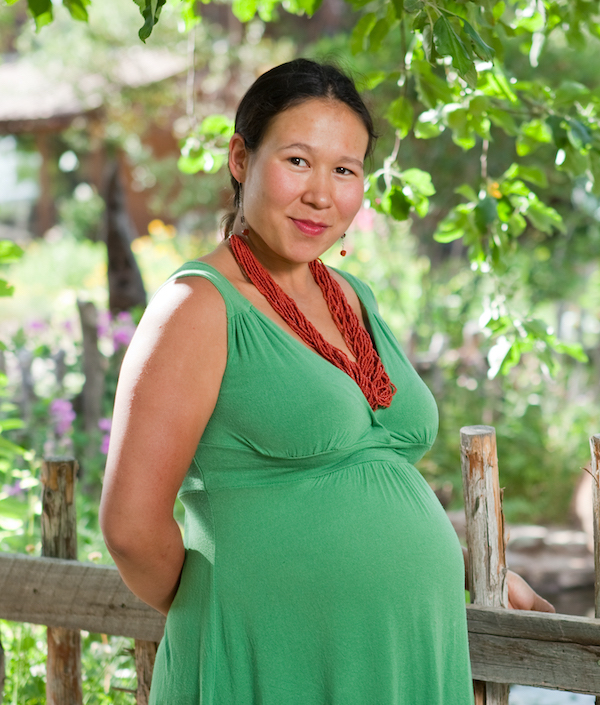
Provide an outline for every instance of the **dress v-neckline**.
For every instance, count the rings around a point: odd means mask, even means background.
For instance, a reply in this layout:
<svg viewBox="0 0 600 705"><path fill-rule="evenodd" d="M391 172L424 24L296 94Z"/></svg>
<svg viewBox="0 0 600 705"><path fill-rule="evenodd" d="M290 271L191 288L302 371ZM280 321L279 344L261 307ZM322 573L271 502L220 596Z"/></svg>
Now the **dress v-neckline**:
<svg viewBox="0 0 600 705"><path fill-rule="evenodd" d="M303 349L308 351L329 364L333 367L337 367L313 348L305 343L301 338L297 338L262 311L245 296L239 290L222 272L212 265L200 260L195 260L197 263L207 267L214 271L241 300L262 320L273 326L275 330L286 338L291 340ZM348 283L356 295L359 302L364 321L365 315L368 326L364 326L371 339L376 352L382 360L371 319L371 315L352 283L345 275L343 271L335 269ZM353 381L351 377L346 373L340 370L346 376ZM345 352L339 348L336 348L342 352Z"/></svg>

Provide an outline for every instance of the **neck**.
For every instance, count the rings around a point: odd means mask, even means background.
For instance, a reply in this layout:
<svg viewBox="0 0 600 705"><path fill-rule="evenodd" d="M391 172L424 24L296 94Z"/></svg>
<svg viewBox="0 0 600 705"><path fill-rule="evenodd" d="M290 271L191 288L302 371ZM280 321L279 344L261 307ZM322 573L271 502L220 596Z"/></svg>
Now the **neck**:
<svg viewBox="0 0 600 705"><path fill-rule="evenodd" d="M293 298L300 298L310 293L315 289L316 285L307 263L301 262L291 262L279 256L266 246L262 239L256 235L253 231L249 230L246 235L237 235L247 243L254 256L278 285Z"/></svg>

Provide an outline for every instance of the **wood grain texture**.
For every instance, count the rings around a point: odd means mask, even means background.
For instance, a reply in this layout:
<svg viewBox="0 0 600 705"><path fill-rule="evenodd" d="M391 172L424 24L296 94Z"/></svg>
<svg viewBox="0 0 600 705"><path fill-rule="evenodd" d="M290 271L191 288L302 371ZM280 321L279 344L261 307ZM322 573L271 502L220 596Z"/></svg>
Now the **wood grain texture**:
<svg viewBox="0 0 600 705"><path fill-rule="evenodd" d="M600 618L600 435L595 435L590 438L591 461L593 512L594 559L595 565L595 616Z"/></svg>
<svg viewBox="0 0 600 705"><path fill-rule="evenodd" d="M42 526L41 535L43 556L73 560L77 560L77 533L75 499L75 490L78 467L77 461L71 458L50 458L43 461L42 469ZM81 666L81 639L79 630L47 626L46 699L48 705L82 705L83 700Z"/></svg>
<svg viewBox="0 0 600 705"><path fill-rule="evenodd" d="M158 643L164 630L164 617L134 596L123 583L115 567L0 553L0 618L86 630L91 632L114 634ZM467 616L473 673L477 679L492 682L497 679L506 682L597 694L600 690L600 655L596 655L600 645L600 620L578 617L468 605Z"/></svg>
<svg viewBox="0 0 600 705"><path fill-rule="evenodd" d="M592 514L594 547L595 585L595 614L596 618L600 617L600 435L595 435L590 438L591 462L592 486L592 494L593 510ZM600 690L596 698L596 705L600 705Z"/></svg>
<svg viewBox="0 0 600 705"><path fill-rule="evenodd" d="M501 492L499 486L495 428L488 426L470 426L461 428L461 464L465 505L467 543L469 555L469 588L472 603L482 606L507 607L507 593L504 527ZM508 705L508 680L481 679L474 673L475 680L492 680L483 686L475 682L475 697L478 705Z"/></svg>
<svg viewBox="0 0 600 705"><path fill-rule="evenodd" d="M150 688L158 644L151 641L135 640L135 657L137 677L137 686L136 701L137 705L148 705L149 702Z"/></svg>
<svg viewBox="0 0 600 705"><path fill-rule="evenodd" d="M164 617L133 595L122 581L115 567L90 564L58 559L32 557L24 555L0 553L0 618L4 619L84 630L92 632L119 635L152 641L160 641L164 628Z"/></svg>
<svg viewBox="0 0 600 705"><path fill-rule="evenodd" d="M600 693L600 620L551 614L468 606L467 613L472 670L474 678L481 680L551 688L590 694Z"/></svg>

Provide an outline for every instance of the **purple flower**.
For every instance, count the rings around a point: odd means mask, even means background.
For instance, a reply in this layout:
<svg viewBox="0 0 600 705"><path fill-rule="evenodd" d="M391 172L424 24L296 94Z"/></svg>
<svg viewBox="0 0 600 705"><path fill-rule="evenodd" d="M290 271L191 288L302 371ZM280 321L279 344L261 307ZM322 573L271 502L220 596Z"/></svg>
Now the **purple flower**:
<svg viewBox="0 0 600 705"><path fill-rule="evenodd" d="M131 314L125 311L118 314L114 320L115 325L114 325L112 334L115 351L122 347L127 347L131 341L132 338L135 331L135 326Z"/></svg>
<svg viewBox="0 0 600 705"><path fill-rule="evenodd" d="M98 337L102 337L106 336L109 332L110 326L110 315L108 311L103 311L99 313L97 321L97 331Z"/></svg>
<svg viewBox="0 0 600 705"><path fill-rule="evenodd" d="M41 333L47 329L47 322L40 319L33 319L27 323L27 327L30 333Z"/></svg>
<svg viewBox="0 0 600 705"><path fill-rule="evenodd" d="M102 439L100 448L100 452L106 455L108 452L110 440L110 434L105 434Z"/></svg>
<svg viewBox="0 0 600 705"><path fill-rule="evenodd" d="M55 431L58 436L63 436L71 429L73 421L75 420L76 416L71 403L69 400L59 398L52 401L49 408L55 427Z"/></svg>
<svg viewBox="0 0 600 705"><path fill-rule="evenodd" d="M22 489L20 480L18 480L12 485L4 485L2 489L7 495L13 497L22 493Z"/></svg>
<svg viewBox="0 0 600 705"><path fill-rule="evenodd" d="M98 421L98 426L100 430L106 432L110 432L112 424L112 420L108 418L103 418Z"/></svg>
<svg viewBox="0 0 600 705"><path fill-rule="evenodd" d="M101 431L105 432L105 434L102 438L100 449L100 452L106 455L108 452L110 437L110 432L112 424L112 420L108 418L103 418L98 421L98 426Z"/></svg>

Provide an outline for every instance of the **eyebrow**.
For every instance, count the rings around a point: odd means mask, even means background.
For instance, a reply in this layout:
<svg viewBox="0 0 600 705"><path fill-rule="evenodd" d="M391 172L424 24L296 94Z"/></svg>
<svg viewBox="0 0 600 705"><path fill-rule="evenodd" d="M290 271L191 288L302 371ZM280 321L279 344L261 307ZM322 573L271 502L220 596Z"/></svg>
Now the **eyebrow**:
<svg viewBox="0 0 600 705"><path fill-rule="evenodd" d="M282 151L294 148L299 148L311 152L314 150L308 144L304 143L297 142L295 143L289 144L282 147L280 151ZM341 156L339 159L340 161L347 162L358 165L361 169L364 168L364 161L355 158L350 156Z"/></svg>

